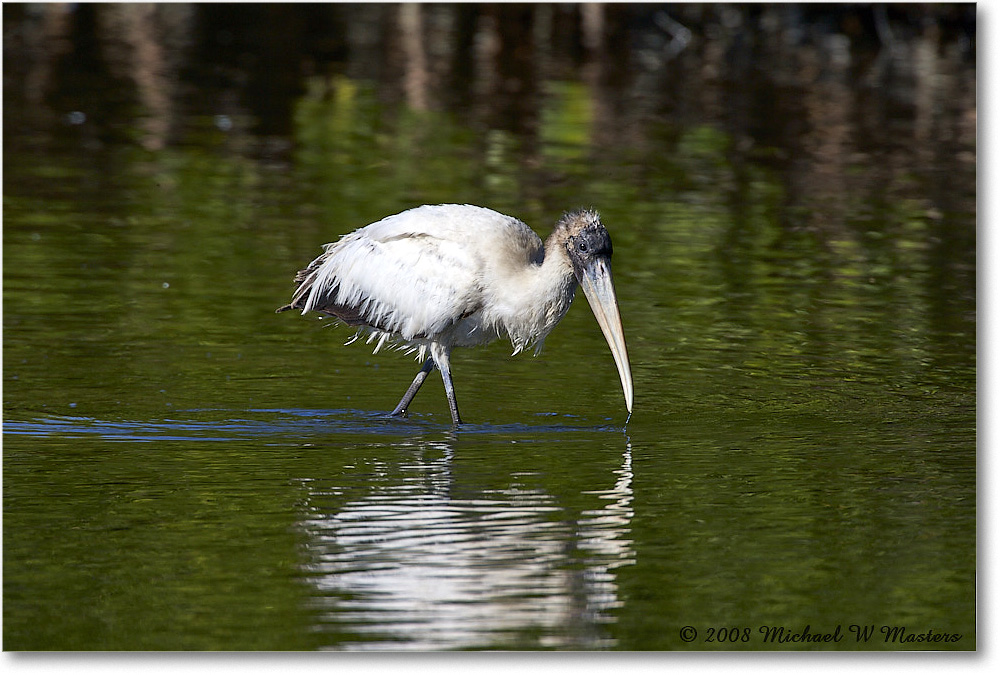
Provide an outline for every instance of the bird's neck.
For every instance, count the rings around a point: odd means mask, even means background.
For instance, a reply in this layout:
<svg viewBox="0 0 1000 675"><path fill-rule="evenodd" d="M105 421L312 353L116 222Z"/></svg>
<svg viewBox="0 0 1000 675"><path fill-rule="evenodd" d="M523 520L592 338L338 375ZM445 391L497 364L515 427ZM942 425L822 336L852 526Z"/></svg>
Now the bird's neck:
<svg viewBox="0 0 1000 675"><path fill-rule="evenodd" d="M564 314L572 298L577 284L570 258L566 248L568 233L567 228L557 227L544 242L544 257L542 263L539 267L539 279L535 282L540 286L558 293L561 297L565 297L565 307L561 310Z"/></svg>
<svg viewBox="0 0 1000 675"><path fill-rule="evenodd" d="M503 321L506 331L510 337L516 353L529 346L535 345L537 351L548 334L565 315L574 297L577 284L569 257L565 249L565 236L557 231L545 241L544 256L539 264L530 265L520 271L518 281L507 286L510 291Z"/></svg>

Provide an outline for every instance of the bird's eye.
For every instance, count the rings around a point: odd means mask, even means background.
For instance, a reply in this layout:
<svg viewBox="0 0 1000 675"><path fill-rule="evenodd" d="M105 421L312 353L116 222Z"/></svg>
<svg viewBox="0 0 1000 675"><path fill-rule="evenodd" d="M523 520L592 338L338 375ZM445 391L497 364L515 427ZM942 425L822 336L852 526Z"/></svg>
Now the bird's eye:
<svg viewBox="0 0 1000 675"><path fill-rule="evenodd" d="M578 248L580 252L584 252L584 253L588 251L588 246L586 242L581 240L578 244Z"/></svg>

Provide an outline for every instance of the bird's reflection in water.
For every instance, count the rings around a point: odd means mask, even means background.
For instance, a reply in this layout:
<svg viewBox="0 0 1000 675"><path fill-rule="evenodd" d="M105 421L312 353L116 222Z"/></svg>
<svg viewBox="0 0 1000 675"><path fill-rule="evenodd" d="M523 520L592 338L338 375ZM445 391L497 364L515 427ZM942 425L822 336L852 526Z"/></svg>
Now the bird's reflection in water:
<svg viewBox="0 0 1000 675"><path fill-rule="evenodd" d="M431 443L418 448L411 465L391 467L398 480L376 481L365 496L348 501L331 513L318 504L328 504L340 492L336 487L306 480L312 516L302 524L308 535L309 557L308 572L320 610L320 628L337 638L330 648L354 650L379 649L546 648L589 649L615 646L606 628L619 604L615 569L635 561L629 531L632 514L631 448L626 446L620 467L609 477L612 487L581 490L595 508L564 508L549 494L525 487L513 473L503 489L458 489L452 476L452 450L447 443ZM389 476L388 466L375 471Z"/></svg>

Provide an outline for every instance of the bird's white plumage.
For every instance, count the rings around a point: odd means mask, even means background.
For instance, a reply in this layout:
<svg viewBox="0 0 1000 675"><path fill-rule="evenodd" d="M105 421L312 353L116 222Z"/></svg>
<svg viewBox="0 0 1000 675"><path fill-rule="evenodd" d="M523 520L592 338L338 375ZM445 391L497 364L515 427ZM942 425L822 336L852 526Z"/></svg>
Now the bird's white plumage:
<svg viewBox="0 0 1000 675"><path fill-rule="evenodd" d="M469 205L438 205L418 207L389 217L355 231L324 247L326 252L314 262L315 274L302 283L308 290L302 311L321 310L328 304L354 308L380 347L388 338L398 339L424 356L426 347L436 342L446 346L470 346L509 336L516 353L532 345L538 346L567 311L576 284L566 272L568 260L545 260L542 241L524 222L488 209ZM566 279L553 287L552 278Z"/></svg>
<svg viewBox="0 0 1000 675"><path fill-rule="evenodd" d="M452 347L484 344L505 335L510 339L515 354L534 344L537 352L546 337L567 312L579 283L610 346L620 376L627 407L631 411L633 393L630 368L610 270L611 240L597 213L586 209L564 214L545 243L522 221L482 207L450 204L418 207L377 221L324 246L324 252L296 275L297 288L290 303L277 311L296 309L326 313L360 329L355 338L368 331L368 343L375 342L375 352L389 340L394 346L418 352L420 359L431 353L391 415L403 415L428 374L436 367L441 373L454 425L461 423L449 364Z"/></svg>

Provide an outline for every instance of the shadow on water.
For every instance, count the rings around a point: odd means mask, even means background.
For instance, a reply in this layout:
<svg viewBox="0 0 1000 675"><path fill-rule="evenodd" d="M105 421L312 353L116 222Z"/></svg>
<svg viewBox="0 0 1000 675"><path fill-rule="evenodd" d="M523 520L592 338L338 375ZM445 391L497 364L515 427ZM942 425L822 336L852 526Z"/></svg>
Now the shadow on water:
<svg viewBox="0 0 1000 675"><path fill-rule="evenodd" d="M221 410L191 410L189 419L133 420L104 420L81 416L52 416L30 420L9 420L4 423L4 434L26 436L84 436L109 441L145 442L168 441L226 442L240 440L281 440L282 445L289 438L302 442L332 434L352 434L383 436L409 436L435 432L450 432L454 435L542 435L572 432L589 432L600 433L622 431L614 426L586 426L572 423L573 416L561 415L569 424L464 424L458 429L415 415L403 419L391 417L384 413L352 410L259 409L238 412ZM198 419L209 414L213 419ZM555 414L539 414L547 417Z"/></svg>

